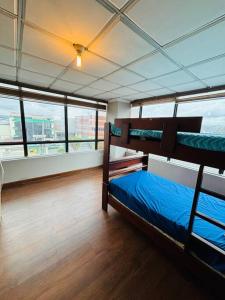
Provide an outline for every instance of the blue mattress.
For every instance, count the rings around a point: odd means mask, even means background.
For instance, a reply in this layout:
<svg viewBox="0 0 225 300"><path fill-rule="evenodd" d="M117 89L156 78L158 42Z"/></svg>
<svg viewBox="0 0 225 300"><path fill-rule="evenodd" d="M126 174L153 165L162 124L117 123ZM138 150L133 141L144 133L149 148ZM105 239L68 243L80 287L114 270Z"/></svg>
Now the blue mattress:
<svg viewBox="0 0 225 300"><path fill-rule="evenodd" d="M182 145L188 146L194 148L205 150L224 152L225 152L225 135L214 134L198 133L178 132L177 135L177 142ZM130 129L130 133L129 131L130 136L142 138L161 140L162 136L162 131L156 130L148 130ZM116 128L113 124L111 127L112 134L116 136L121 136L121 128Z"/></svg>
<svg viewBox="0 0 225 300"><path fill-rule="evenodd" d="M184 243L187 236L187 231L193 198L194 193L194 189L185 186L155 175L146 171L138 171L123 177L112 179L109 186L110 193L131 210L146 220L159 228L178 241ZM200 236L224 250L225 250L225 231L197 217L196 216L194 224L193 231ZM225 201L201 193L199 198L198 211L225 223ZM208 251L204 247L195 249L198 256L199 256L209 264L221 272L225 273L225 257L212 250Z"/></svg>

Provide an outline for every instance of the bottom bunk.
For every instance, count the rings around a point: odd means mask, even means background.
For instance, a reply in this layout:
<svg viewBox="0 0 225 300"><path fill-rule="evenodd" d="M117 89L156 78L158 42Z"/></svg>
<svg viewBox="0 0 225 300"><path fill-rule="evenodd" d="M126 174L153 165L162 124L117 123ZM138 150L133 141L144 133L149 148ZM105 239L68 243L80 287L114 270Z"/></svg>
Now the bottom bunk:
<svg viewBox="0 0 225 300"><path fill-rule="evenodd" d="M158 228L166 234L182 245L186 242L188 235L188 228L193 200L194 193L194 189L185 186L155 175L146 171L139 171L130 174L123 177L112 179L109 184L109 194L131 211L146 221ZM200 218L196 217L193 228L193 233L214 245L222 251L219 253L211 248L207 248L203 245L193 243L191 248L199 258L218 271L225 274L225 231L215 225L211 224ZM198 211L219 221L225 224L225 201L216 198L205 194L201 193L199 198L198 207Z"/></svg>

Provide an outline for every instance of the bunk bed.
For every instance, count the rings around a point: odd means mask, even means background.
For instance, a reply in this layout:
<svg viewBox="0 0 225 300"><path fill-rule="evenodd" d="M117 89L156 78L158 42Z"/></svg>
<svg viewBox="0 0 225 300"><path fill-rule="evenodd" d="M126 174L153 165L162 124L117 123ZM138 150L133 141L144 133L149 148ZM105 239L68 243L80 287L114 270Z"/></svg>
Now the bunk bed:
<svg viewBox="0 0 225 300"><path fill-rule="evenodd" d="M216 192L204 188L202 184L205 166L216 168L223 172L225 168L225 135L200 134L202 117L180 117L176 118L116 119L115 124L105 123L103 175L102 198L102 208L106 211L109 204L123 215L132 223L146 233L157 246L165 253L174 259L179 264L190 270L205 283L212 288L217 296L224 296L225 284L225 196ZM199 168L195 190L148 172L148 162L149 154L154 154L198 164ZM110 161L110 145L141 151L145 155L124 158L116 161Z"/></svg>

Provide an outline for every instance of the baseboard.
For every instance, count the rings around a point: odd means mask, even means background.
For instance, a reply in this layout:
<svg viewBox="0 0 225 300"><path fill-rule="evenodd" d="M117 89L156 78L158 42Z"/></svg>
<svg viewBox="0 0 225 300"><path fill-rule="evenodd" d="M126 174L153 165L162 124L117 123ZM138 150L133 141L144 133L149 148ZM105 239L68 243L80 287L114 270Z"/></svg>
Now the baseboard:
<svg viewBox="0 0 225 300"><path fill-rule="evenodd" d="M4 183L2 187L4 189L26 185L29 183L39 182L49 180L47 179L52 179L62 177L70 176L79 172L79 173L84 171L91 170L102 169L102 166L96 166L98 167L84 168L86 169L73 170L71 171L54 174L38 177L26 179L8 183Z"/></svg>

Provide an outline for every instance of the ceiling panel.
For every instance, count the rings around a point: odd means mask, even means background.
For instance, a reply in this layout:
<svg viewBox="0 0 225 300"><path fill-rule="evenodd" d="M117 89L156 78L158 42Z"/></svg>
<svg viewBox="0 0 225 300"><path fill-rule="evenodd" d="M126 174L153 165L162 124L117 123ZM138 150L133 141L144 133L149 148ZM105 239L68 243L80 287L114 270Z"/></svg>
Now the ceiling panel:
<svg viewBox="0 0 225 300"><path fill-rule="evenodd" d="M96 98L101 99L106 99L106 100L118 98L119 97L118 94L117 94L114 92L107 92L100 94L96 96Z"/></svg>
<svg viewBox="0 0 225 300"><path fill-rule="evenodd" d="M174 71L178 69L178 67L167 58L158 52L157 54L146 57L128 66L127 68L132 70L146 77L146 78L150 78L165 74Z"/></svg>
<svg viewBox="0 0 225 300"><path fill-rule="evenodd" d="M35 73L25 70L20 69L19 72L19 81L22 82L32 84L39 86L47 87L51 84L54 79L54 78L49 76L36 73Z"/></svg>
<svg viewBox="0 0 225 300"><path fill-rule="evenodd" d="M193 82L189 82L191 83L184 84L173 86L172 85L171 89L177 92L189 91L197 89L205 88L205 85L203 84L199 81L195 81Z"/></svg>
<svg viewBox="0 0 225 300"><path fill-rule="evenodd" d="M89 86L103 91L109 91L120 87L120 85L116 84L106 80L102 79L99 80L94 82Z"/></svg>
<svg viewBox="0 0 225 300"><path fill-rule="evenodd" d="M160 44L163 45L177 38L186 34L203 25L224 14L225 10L225 0L219 0L215 1L209 0L187 0L189 1L173 0L168 1L162 0L143 0L137 2L127 13L129 17Z"/></svg>
<svg viewBox="0 0 225 300"><path fill-rule="evenodd" d="M147 94L139 92L140 93L136 93L132 95L126 96L123 97L123 99L131 101L139 99L147 98L148 96Z"/></svg>
<svg viewBox="0 0 225 300"><path fill-rule="evenodd" d="M52 76L56 76L60 74L64 69L64 67L56 64L51 63L41 59L28 55L23 54L22 57L21 67L24 69L26 69L35 72Z"/></svg>
<svg viewBox="0 0 225 300"><path fill-rule="evenodd" d="M110 2L114 4L116 7L120 9L121 8L129 1L127 0L110 0Z"/></svg>
<svg viewBox="0 0 225 300"><path fill-rule="evenodd" d="M100 90L89 87L84 87L86 88L83 88L78 91L77 90L77 94L85 96L95 97L94 96L102 93L102 91L100 91Z"/></svg>
<svg viewBox="0 0 225 300"><path fill-rule="evenodd" d="M146 80L144 81L143 81L139 83L132 85L132 88L136 89L135 90L143 92L152 90L161 88L162 87L158 84L150 80Z"/></svg>
<svg viewBox="0 0 225 300"><path fill-rule="evenodd" d="M132 94L136 94L136 91L128 88L126 87L123 87L119 88L115 90L111 91L114 92L120 96L130 95Z"/></svg>
<svg viewBox="0 0 225 300"><path fill-rule="evenodd" d="M125 65L154 50L154 48L136 34L121 22L119 22L111 28L108 32L98 39L97 38L96 42L89 48L94 52L115 62L121 65Z"/></svg>
<svg viewBox="0 0 225 300"><path fill-rule="evenodd" d="M6 64L10 65L15 66L16 62L16 51L12 49L1 47L0 48L0 63Z"/></svg>
<svg viewBox="0 0 225 300"><path fill-rule="evenodd" d="M13 0L0 0L0 7L4 9L13 13L16 13L17 5L17 1Z"/></svg>
<svg viewBox="0 0 225 300"><path fill-rule="evenodd" d="M165 95L173 93L174 92L169 89L165 88L161 88L161 89L152 90L150 91L150 95L155 96Z"/></svg>
<svg viewBox="0 0 225 300"><path fill-rule="evenodd" d="M225 75L221 75L223 76L210 77L212 78L204 79L203 81L209 86L214 86L225 85Z"/></svg>
<svg viewBox="0 0 225 300"><path fill-rule="evenodd" d="M75 57L75 52L72 44L67 43L61 39L59 39L43 33L27 26L24 27L23 42L23 51L30 54L62 65L66 65L70 64Z"/></svg>
<svg viewBox="0 0 225 300"><path fill-rule="evenodd" d="M167 52L172 58L186 66L203 60L208 59L221 54L225 54L225 39L221 38L225 35L225 21L222 22L205 30L187 39L182 41L177 44L166 49Z"/></svg>
<svg viewBox="0 0 225 300"><path fill-rule="evenodd" d="M6 16L2 14L0 14L0 45L7 46L15 49L16 47L16 19L13 19Z"/></svg>
<svg viewBox="0 0 225 300"><path fill-rule="evenodd" d="M201 79L209 77L222 75L225 74L225 57L221 57L223 58L218 59L208 62L197 65L189 68L189 70L199 78Z"/></svg>
<svg viewBox="0 0 225 300"><path fill-rule="evenodd" d="M125 69L121 69L105 77L107 79L115 83L117 83L123 85L127 85L135 83L144 79L140 76L129 71Z"/></svg>
<svg viewBox="0 0 225 300"><path fill-rule="evenodd" d="M82 55L82 71L98 77L102 77L114 71L120 67L100 57L89 52L85 51ZM76 69L79 70L81 69L76 66L76 63L74 63L72 67Z"/></svg>
<svg viewBox="0 0 225 300"><path fill-rule="evenodd" d="M174 85L186 83L194 81L193 80L193 78L183 71L177 71L171 74L165 75L155 79L153 79L153 81L163 86L164 87L169 87Z"/></svg>
<svg viewBox="0 0 225 300"><path fill-rule="evenodd" d="M62 91L71 92L71 93L78 89L82 87L82 85L77 84L69 82L62 80L56 80L56 82L50 87L53 89Z"/></svg>
<svg viewBox="0 0 225 300"><path fill-rule="evenodd" d="M68 81L83 85L87 85L96 80L96 78L92 76L86 74L75 70L69 69L68 69L65 74L60 78Z"/></svg>
<svg viewBox="0 0 225 300"><path fill-rule="evenodd" d="M86 46L90 43L110 18L113 15L95 0L87 0L83 1L77 0L41 0L37 1L33 1L28 1L26 7L26 20L27 20L53 33L70 41L82 44Z"/></svg>
<svg viewBox="0 0 225 300"><path fill-rule="evenodd" d="M1 64L0 65L0 78L5 79L12 80L16 80L16 68L14 67L8 66Z"/></svg>

